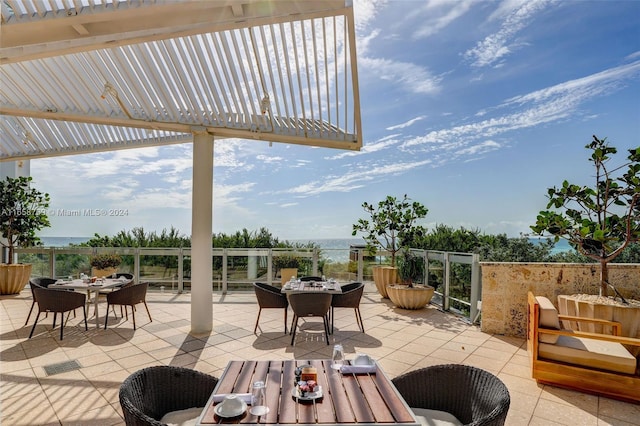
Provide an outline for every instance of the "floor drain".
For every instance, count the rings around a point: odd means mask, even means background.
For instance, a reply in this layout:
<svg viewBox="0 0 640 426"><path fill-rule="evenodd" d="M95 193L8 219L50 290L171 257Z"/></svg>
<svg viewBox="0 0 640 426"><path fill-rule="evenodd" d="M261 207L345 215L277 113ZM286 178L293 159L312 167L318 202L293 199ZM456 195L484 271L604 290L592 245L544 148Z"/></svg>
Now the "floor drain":
<svg viewBox="0 0 640 426"><path fill-rule="evenodd" d="M47 375L49 376L70 371L76 370L81 368L81 365L75 360L70 360L72 361L67 361L55 364L47 365L43 367Z"/></svg>

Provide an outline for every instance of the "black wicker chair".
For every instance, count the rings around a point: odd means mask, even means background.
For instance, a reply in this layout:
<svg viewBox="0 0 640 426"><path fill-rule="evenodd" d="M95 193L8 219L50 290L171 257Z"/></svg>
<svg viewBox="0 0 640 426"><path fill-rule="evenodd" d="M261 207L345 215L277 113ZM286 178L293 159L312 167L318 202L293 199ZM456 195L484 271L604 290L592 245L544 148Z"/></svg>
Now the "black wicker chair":
<svg viewBox="0 0 640 426"><path fill-rule="evenodd" d="M331 303L332 297L330 293L309 292L307 293L293 293L289 295L289 302L294 313L294 317L292 327L292 333L291 345L294 344L298 320L301 317L322 317L326 336L326 342L329 346L329 334L328 314Z"/></svg>
<svg viewBox="0 0 640 426"><path fill-rule="evenodd" d="M38 287L42 288L46 288L50 285L55 283L56 279L44 277L40 277L36 278L31 278L29 281L30 288L32 293L32 304L29 311L28 316L25 322L25 326L27 325L31 315L34 307L36 303L35 293L34 292L34 288ZM54 320L55 322L55 315ZM56 313L53 314L56 315Z"/></svg>
<svg viewBox="0 0 640 426"><path fill-rule="evenodd" d="M319 282L322 281L322 278L317 276L304 276L299 278L301 282L306 282L315 281Z"/></svg>
<svg viewBox="0 0 640 426"><path fill-rule="evenodd" d="M406 373L393 379L393 383L410 407L415 408L443 411L452 414L465 425L489 425L493 426L504 425L510 404L510 396L506 385L494 375L484 370L472 366L456 364L447 364L428 367Z"/></svg>
<svg viewBox="0 0 640 426"><path fill-rule="evenodd" d="M146 295L148 287L148 282L132 285L126 285L123 287L110 293L106 294L107 304L104 329L107 329L109 307L116 305L125 306L125 316L128 320L128 315L126 307L130 306L132 310L133 328L136 329L135 312L135 305L142 303L145 306L150 322L153 322L146 301Z"/></svg>
<svg viewBox="0 0 640 426"><path fill-rule="evenodd" d="M55 313L61 313L60 330L60 339L63 340L64 320L64 312L72 311L78 308L82 308L84 316L85 330L88 330L87 324L85 302L87 297L83 294L69 291L55 289L43 288L35 286L33 290L35 300L38 305L38 313L30 333L29 338L31 338L37 325L40 313L45 312L54 312L53 325L55 329L56 318Z"/></svg>
<svg viewBox="0 0 640 426"><path fill-rule="evenodd" d="M119 398L126 425L130 426L149 425L160 426L164 425L159 421L165 415L170 412L196 407L204 407L219 380L215 377L195 370L182 367L164 366L153 366L137 371L131 375L122 383L119 393Z"/></svg>
<svg viewBox="0 0 640 426"><path fill-rule="evenodd" d="M286 296L277 288L266 283L256 282L254 285L254 289L259 306L259 310L254 329L254 334L256 333L262 308L271 308L284 309L284 324L285 328L284 333L287 334L287 319L289 302Z"/></svg>
<svg viewBox="0 0 640 426"><path fill-rule="evenodd" d="M342 293L333 295L331 306L331 334L334 330L334 308L354 308L357 323L361 331L364 332L364 327L359 307L364 290L364 284L359 282L353 282L345 285L341 287Z"/></svg>

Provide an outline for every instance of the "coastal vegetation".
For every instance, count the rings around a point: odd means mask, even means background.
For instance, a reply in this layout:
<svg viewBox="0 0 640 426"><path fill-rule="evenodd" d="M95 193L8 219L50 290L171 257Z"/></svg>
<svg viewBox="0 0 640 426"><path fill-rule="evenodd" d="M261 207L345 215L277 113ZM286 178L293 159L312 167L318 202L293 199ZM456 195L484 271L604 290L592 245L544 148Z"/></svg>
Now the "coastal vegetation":
<svg viewBox="0 0 640 426"><path fill-rule="evenodd" d="M593 163L595 175L594 186L572 184L565 179L561 186L549 188L547 210L540 212L537 217L536 224L530 228L537 234L542 235L547 233L553 236L555 242L564 237L581 255L600 263L600 296L607 296L609 286L615 289L609 281L608 272L608 263L619 257L630 244L640 241L640 148L631 149L624 164L610 167L609 163L618 150L607 143L606 138L600 139L594 135L592 141L584 147L592 152L588 161Z"/></svg>

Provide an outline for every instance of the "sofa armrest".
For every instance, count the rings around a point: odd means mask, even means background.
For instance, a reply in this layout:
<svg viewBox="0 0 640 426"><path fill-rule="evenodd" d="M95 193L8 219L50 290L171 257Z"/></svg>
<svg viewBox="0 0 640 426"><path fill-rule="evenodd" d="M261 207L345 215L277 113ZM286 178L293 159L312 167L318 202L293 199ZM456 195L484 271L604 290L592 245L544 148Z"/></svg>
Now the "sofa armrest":
<svg viewBox="0 0 640 426"><path fill-rule="evenodd" d="M621 326L622 326L620 322L606 320L602 319L581 317L577 316L572 316L559 314L558 317L560 321L565 320L577 322L582 322L587 323L598 324L606 326L611 326L613 330L613 334L618 337L621 333Z"/></svg>

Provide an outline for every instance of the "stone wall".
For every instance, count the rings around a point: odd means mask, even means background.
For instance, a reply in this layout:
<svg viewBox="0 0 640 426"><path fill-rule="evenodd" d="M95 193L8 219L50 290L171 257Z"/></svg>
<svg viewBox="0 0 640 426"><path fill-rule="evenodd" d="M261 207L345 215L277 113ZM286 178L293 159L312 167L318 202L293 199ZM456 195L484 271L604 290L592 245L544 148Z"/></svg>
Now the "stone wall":
<svg viewBox="0 0 640 426"><path fill-rule="evenodd" d="M481 262L482 284L482 315L481 328L483 332L522 337L526 337L527 309L527 292L531 291L536 295L546 296L557 306L557 295L562 294L573 294L577 293L598 294L599 284L599 264L530 263L513 263ZM625 298L640 300L640 264L609 264L609 280Z"/></svg>

